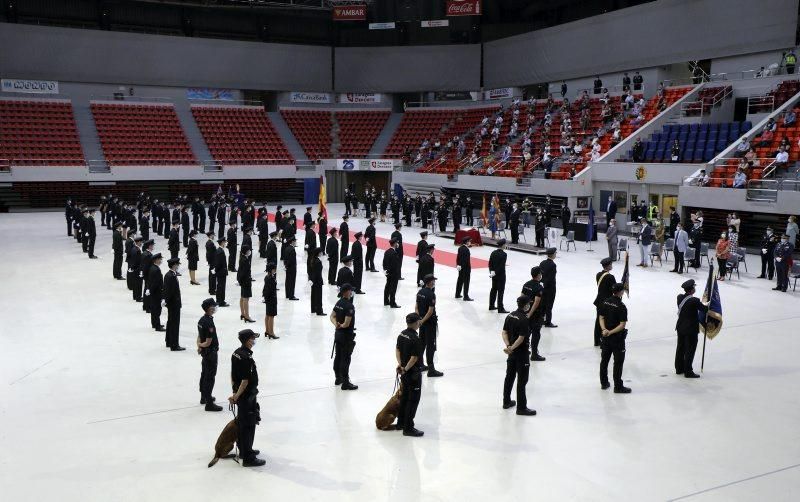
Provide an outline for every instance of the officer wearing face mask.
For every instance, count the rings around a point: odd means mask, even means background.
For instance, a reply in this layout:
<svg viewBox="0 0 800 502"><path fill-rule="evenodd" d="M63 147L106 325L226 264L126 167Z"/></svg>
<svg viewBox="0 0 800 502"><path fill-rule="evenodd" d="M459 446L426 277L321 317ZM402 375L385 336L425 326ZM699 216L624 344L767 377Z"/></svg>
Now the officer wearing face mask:
<svg viewBox="0 0 800 502"><path fill-rule="evenodd" d="M786 292L788 288L788 278L790 263L792 259L792 254L794 250L794 246L789 241L789 236L785 234L781 236L781 241L776 247L774 252L777 280L777 284L774 290Z"/></svg>
<svg viewBox="0 0 800 502"><path fill-rule="evenodd" d="M774 253L780 238L774 234L772 227L767 227L766 231L761 240L761 262L762 264L761 273L757 278L768 278L769 280L773 280L775 269Z"/></svg>
<svg viewBox="0 0 800 502"><path fill-rule="evenodd" d="M536 243L536 247L544 248L545 244L545 234L547 223L547 218L544 213L542 208L538 207L534 223L535 231Z"/></svg>
<svg viewBox="0 0 800 502"><path fill-rule="evenodd" d="M511 244L517 244L519 237L519 228L521 211L520 210L517 203L513 203L513 208L510 214L508 225L510 227L511 235L512 239Z"/></svg>
<svg viewBox="0 0 800 502"><path fill-rule="evenodd" d="M489 298L489 311L496 310L500 313L509 313L505 310L503 301L506 278L506 265L507 255L505 251L506 247L506 240L501 238L498 242L498 249L494 250L490 255L489 262L489 273L491 280L491 286ZM494 305L497 300L497 306Z"/></svg>

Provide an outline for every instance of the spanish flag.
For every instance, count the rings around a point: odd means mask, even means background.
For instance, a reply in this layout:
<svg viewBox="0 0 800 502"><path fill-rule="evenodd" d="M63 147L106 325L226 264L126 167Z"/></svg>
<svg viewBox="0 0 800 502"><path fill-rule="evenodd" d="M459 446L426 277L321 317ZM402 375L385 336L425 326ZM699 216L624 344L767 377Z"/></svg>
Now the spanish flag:
<svg viewBox="0 0 800 502"><path fill-rule="evenodd" d="M328 219L326 203L327 199L326 198L326 190L324 182L324 176L320 175L320 179L319 202L318 200L319 207L319 211L322 212L323 217L327 220Z"/></svg>
<svg viewBox="0 0 800 502"><path fill-rule="evenodd" d="M483 196L481 215L483 222L484 227L488 226L488 219L487 198L486 193L484 193Z"/></svg>

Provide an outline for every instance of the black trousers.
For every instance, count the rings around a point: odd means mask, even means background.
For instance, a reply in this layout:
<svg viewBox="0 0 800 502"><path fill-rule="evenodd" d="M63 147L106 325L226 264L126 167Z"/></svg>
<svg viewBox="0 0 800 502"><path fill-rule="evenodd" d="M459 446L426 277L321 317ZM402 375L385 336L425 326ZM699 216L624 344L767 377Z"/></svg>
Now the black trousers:
<svg viewBox="0 0 800 502"><path fill-rule="evenodd" d="M491 278L492 285L490 291L490 295L489 302L491 307L495 306L495 300L497 300L497 305L498 309L504 309L503 299L506 280L506 275L496 275Z"/></svg>
<svg viewBox="0 0 800 502"><path fill-rule="evenodd" d="M777 286L780 290L785 291L788 289L788 279L789 269L788 264L786 258L780 262L776 262L776 266Z"/></svg>
<svg viewBox="0 0 800 502"><path fill-rule="evenodd" d="M516 244L518 243L519 235L519 228L518 224L514 224L512 223L510 228L512 241L511 239L511 244Z"/></svg>
<svg viewBox="0 0 800 502"><path fill-rule="evenodd" d="M354 265L354 282L353 286L355 287L356 291L360 291L361 289L363 273L363 265Z"/></svg>
<svg viewBox="0 0 800 502"><path fill-rule="evenodd" d="M600 314L598 309L596 306L596 317L594 327L594 346L601 346L602 338L602 331L599 320Z"/></svg>
<svg viewBox="0 0 800 502"><path fill-rule="evenodd" d="M88 235L84 234L82 237L81 241L82 247L83 252L86 253L88 252L88 245L89 239Z"/></svg>
<svg viewBox="0 0 800 502"><path fill-rule="evenodd" d="M96 237L90 236L87 239L87 250L89 257L94 256L94 250Z"/></svg>
<svg viewBox="0 0 800 502"><path fill-rule="evenodd" d="M160 317L162 309L161 303L161 299L157 297L154 297L151 293L151 297L149 301L149 306L151 321L151 327L156 328L160 327L161 325Z"/></svg>
<svg viewBox="0 0 800 502"><path fill-rule="evenodd" d="M198 228L199 220L200 216L199 213L194 213L192 216L192 228L195 230L199 229Z"/></svg>
<svg viewBox="0 0 800 502"><path fill-rule="evenodd" d="M232 272L236 272L236 261L237 245L232 245L234 246L229 246L228 261L228 270Z"/></svg>
<svg viewBox="0 0 800 502"><path fill-rule="evenodd" d="M216 295L216 275L213 273L214 267L213 265L209 265L209 270L208 291L209 295Z"/></svg>
<svg viewBox="0 0 800 502"><path fill-rule="evenodd" d="M347 256L349 249L349 243L347 240L343 239L341 242L340 256L340 260L346 256Z"/></svg>
<svg viewBox="0 0 800 502"><path fill-rule="evenodd" d="M199 232L201 233L205 233L205 229L206 221L205 213L200 213Z"/></svg>
<svg viewBox="0 0 800 502"><path fill-rule="evenodd" d="M114 256L112 272L114 278L121 279L122 277L122 253L114 252Z"/></svg>
<svg viewBox="0 0 800 502"><path fill-rule="evenodd" d="M171 259L174 259L179 257L179 248L169 248L170 256Z"/></svg>
<svg viewBox="0 0 800 502"><path fill-rule="evenodd" d="M215 291L216 295L216 300L219 305L225 302L226 288L226 282L227 276L220 276L216 278L216 287Z"/></svg>
<svg viewBox="0 0 800 502"><path fill-rule="evenodd" d="M761 276L768 277L769 281L773 279L775 271L775 262L772 256L766 255L762 253L761 256L761 262L762 266L761 271Z"/></svg>
<svg viewBox="0 0 800 502"><path fill-rule="evenodd" d="M693 370L692 366L694 357L698 342L698 333L680 333L679 331L678 335L675 359L675 368L677 374L692 372Z"/></svg>
<svg viewBox="0 0 800 502"><path fill-rule="evenodd" d="M207 347L207 349L202 349L201 374L199 384L199 390L202 398L209 402L213 392L218 363L218 352Z"/></svg>
<svg viewBox="0 0 800 502"><path fill-rule="evenodd" d="M613 379L615 389L623 387L622 374L625 357L625 344L626 332L622 332L602 338L601 349L601 354L600 371L599 373L601 384L606 385L609 383L608 378L608 365L612 355L614 360L613 371Z"/></svg>
<svg viewBox="0 0 800 502"><path fill-rule="evenodd" d="M322 284L312 284L311 289L311 312L314 313L319 314L323 313L322 300Z"/></svg>
<svg viewBox="0 0 800 502"><path fill-rule="evenodd" d="M424 349L426 361L426 364L429 368L429 370L435 369L434 362L434 356L437 349L437 338L438 324L435 322L431 323L429 320L427 323L420 326L419 331L420 337L425 345Z"/></svg>
<svg viewBox="0 0 800 502"><path fill-rule="evenodd" d="M396 293L399 279L395 277L387 277L385 286L384 291L384 305L396 305Z"/></svg>
<svg viewBox="0 0 800 502"><path fill-rule="evenodd" d="M335 354L333 364L333 368L336 380L342 383L350 382L349 370L352 354L356 343L351 333L342 332L335 335Z"/></svg>
<svg viewBox="0 0 800 502"><path fill-rule="evenodd" d="M438 218L439 231L442 232L446 231L446 226L447 218L445 217L441 218Z"/></svg>
<svg viewBox="0 0 800 502"><path fill-rule="evenodd" d="M209 219L209 231L212 233L214 233L215 224L216 220L212 217L210 218Z"/></svg>
<svg viewBox="0 0 800 502"><path fill-rule="evenodd" d="M404 256L402 253L398 253L399 267L398 266L400 273L400 277L402 277L402 273L403 257Z"/></svg>
<svg viewBox="0 0 800 502"><path fill-rule="evenodd" d="M130 270L132 269L127 269L126 274L126 284L128 289L132 291L134 290L134 280L137 275L138 277L138 272L134 272Z"/></svg>
<svg viewBox="0 0 800 502"><path fill-rule="evenodd" d="M421 386L422 378L421 373L416 367L410 371L405 373L401 376L402 390L400 401L400 406L397 420L397 424L404 430L412 430L415 425L414 420L421 396Z"/></svg>
<svg viewBox="0 0 800 502"><path fill-rule="evenodd" d="M253 446L256 426L260 421L260 407L255 396L248 398L243 397L239 399L238 404L237 426L238 430L237 442L240 458L247 460L251 460L255 458L253 451Z"/></svg>
<svg viewBox="0 0 800 502"><path fill-rule="evenodd" d="M67 235L69 236L73 236L72 230L72 226L73 222L70 218L66 218L67 230Z"/></svg>
<svg viewBox="0 0 800 502"><path fill-rule="evenodd" d="M338 259L334 260L328 259L329 266L328 271L328 283L332 285L336 283L336 279L338 266Z"/></svg>
<svg viewBox="0 0 800 502"><path fill-rule="evenodd" d="M319 237L319 246L322 250L321 255L326 255L327 235L327 234L320 232Z"/></svg>
<svg viewBox="0 0 800 502"><path fill-rule="evenodd" d="M526 386L529 379L530 362L527 352L520 355L515 354L508 358L503 391L503 403L507 403L511 401L511 391L516 380L517 387L516 390L516 403L517 409L522 410L527 408Z"/></svg>
<svg viewBox="0 0 800 502"><path fill-rule="evenodd" d="M147 293L147 289L146 278L140 279L141 290L142 306L142 310L148 313L152 312L150 308L152 298Z"/></svg>
<svg viewBox="0 0 800 502"><path fill-rule="evenodd" d="M165 340L166 347L171 348L175 348L179 346L180 309L180 307L171 307L167 306L167 311L168 315L166 327Z"/></svg>
<svg viewBox="0 0 800 502"><path fill-rule="evenodd" d="M137 301L142 301L142 285L143 281L139 274L138 270L134 272L132 295L133 293L133 299Z"/></svg>
<svg viewBox="0 0 800 502"><path fill-rule="evenodd" d="M467 210L466 213L466 223L469 227L474 225L474 220L473 211L471 210Z"/></svg>
<svg viewBox="0 0 800 502"><path fill-rule="evenodd" d="M536 247L544 248L545 244L545 230L543 229L535 228L535 231Z"/></svg>
<svg viewBox="0 0 800 502"><path fill-rule="evenodd" d="M285 282L286 298L291 298L295 296L296 271L296 269L286 269Z"/></svg>
<svg viewBox="0 0 800 502"><path fill-rule="evenodd" d="M556 295L556 287L552 288L544 288L542 295L542 302L544 314L544 324L547 325L552 323L552 310L554 302Z"/></svg>
<svg viewBox="0 0 800 502"><path fill-rule="evenodd" d="M367 246L366 250L365 261L367 270L376 270L374 262L375 252L376 254L376 248Z"/></svg>
<svg viewBox="0 0 800 502"><path fill-rule="evenodd" d="M719 277L724 279L727 269L726 265L727 263L727 259L719 258L717 258L718 266L718 275Z"/></svg>
<svg viewBox="0 0 800 502"><path fill-rule="evenodd" d="M679 251L676 248L673 252L675 261L675 270L682 273L685 267L684 257L684 253Z"/></svg>
<svg viewBox="0 0 800 502"><path fill-rule="evenodd" d="M463 287L464 297L468 297L469 286L471 273L471 270L461 269L463 270L458 271L458 275L456 287L456 296L460 296Z"/></svg>
<svg viewBox="0 0 800 502"><path fill-rule="evenodd" d="M266 251L267 237L268 236L259 234L259 255L262 259L266 257Z"/></svg>
<svg viewBox="0 0 800 502"><path fill-rule="evenodd" d="M225 229L224 220L218 220L218 239L222 239L225 235Z"/></svg>
<svg viewBox="0 0 800 502"><path fill-rule="evenodd" d="M538 321L534 321L529 324L530 331L531 335L531 353L537 355L539 354L538 348L541 338L541 330L542 324Z"/></svg>

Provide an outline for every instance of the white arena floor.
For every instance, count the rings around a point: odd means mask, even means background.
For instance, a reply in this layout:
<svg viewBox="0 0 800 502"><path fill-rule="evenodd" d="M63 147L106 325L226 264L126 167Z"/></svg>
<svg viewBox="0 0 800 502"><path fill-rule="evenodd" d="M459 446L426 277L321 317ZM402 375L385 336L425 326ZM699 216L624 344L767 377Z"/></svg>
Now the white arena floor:
<svg viewBox="0 0 800 502"><path fill-rule="evenodd" d="M373 419L391 395L394 378L394 342L414 304L416 263L406 255L396 310L382 307L383 274L364 273L366 296L356 296L357 344L350 373L359 390L346 393L334 387L330 358L332 330L327 318L309 315L309 290L299 254L298 302L279 300L276 330L281 340L259 339L254 351L260 374L261 422L254 441L268 465L252 470L227 459L207 469L218 434L231 417L230 412L207 413L199 403L200 358L193 349L201 301L207 297L207 271L201 266L201 286L189 286L187 272L180 278L183 297L181 343L190 350L172 354L122 282L112 280L111 232L98 230L97 260L89 260L66 234L63 213L1 214L0 309L0 417L0 484L5 501L347 500L352 501L553 500L664 501L800 501L800 330L800 293L772 292L773 283L757 279L759 258L751 255L741 279L720 284L725 328L706 348L706 370L698 381L674 375L676 296L685 277L668 273L671 263L646 269L632 267L629 329L624 378L634 393L623 396L600 390L598 375L599 350L592 347L594 280L605 245L558 254L558 294L553 316L558 329L543 329L541 351L548 361L532 365L527 397L539 416L521 417L500 407L505 362L500 335L504 316L488 311L489 279L487 269L473 269L470 304L453 299L457 270L437 264L440 334L437 366L446 376L425 380L416 424L426 435L418 439L376 430ZM254 297L250 306L260 323L244 325L238 318L238 289L232 277L228 282L228 303L215 317L221 345L215 395L222 405L230 394L230 354L237 346L236 333L247 326L263 333L263 304ZM506 306L510 308L538 257L510 251ZM260 294L264 262L255 256L253 293ZM337 299L334 287L325 285L323 302L328 313ZM438 250L456 252L451 240L433 238ZM417 243L419 228L403 229L406 243ZM487 259L493 248L473 248L472 256ZM379 235L387 238L394 228L388 223L377 225ZM366 228L365 220L351 219L351 232ZM704 284L708 266L689 276ZM337 224L342 205L332 204L332 223ZM166 253L166 240L158 239L156 250ZM694 369L701 367L699 347Z"/></svg>

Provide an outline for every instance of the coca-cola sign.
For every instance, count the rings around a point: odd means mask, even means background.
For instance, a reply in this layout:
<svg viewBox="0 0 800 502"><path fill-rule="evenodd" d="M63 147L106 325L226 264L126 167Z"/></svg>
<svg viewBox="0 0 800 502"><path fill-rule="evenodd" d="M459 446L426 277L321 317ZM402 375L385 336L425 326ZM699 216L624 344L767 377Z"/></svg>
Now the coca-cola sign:
<svg viewBox="0 0 800 502"><path fill-rule="evenodd" d="M481 0L447 0L447 16L469 16L480 15L482 14L481 5Z"/></svg>
<svg viewBox="0 0 800 502"><path fill-rule="evenodd" d="M361 21L366 20L367 9L367 5L342 5L342 6L333 6L333 21Z"/></svg>

